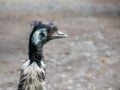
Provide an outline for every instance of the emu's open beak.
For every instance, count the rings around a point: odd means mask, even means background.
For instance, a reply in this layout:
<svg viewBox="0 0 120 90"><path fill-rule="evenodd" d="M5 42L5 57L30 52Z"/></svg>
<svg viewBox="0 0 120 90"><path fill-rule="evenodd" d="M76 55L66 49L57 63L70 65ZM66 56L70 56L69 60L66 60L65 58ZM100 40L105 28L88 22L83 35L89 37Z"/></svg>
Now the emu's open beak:
<svg viewBox="0 0 120 90"><path fill-rule="evenodd" d="M60 31L55 32L52 36L52 39L64 38L68 37L68 35Z"/></svg>

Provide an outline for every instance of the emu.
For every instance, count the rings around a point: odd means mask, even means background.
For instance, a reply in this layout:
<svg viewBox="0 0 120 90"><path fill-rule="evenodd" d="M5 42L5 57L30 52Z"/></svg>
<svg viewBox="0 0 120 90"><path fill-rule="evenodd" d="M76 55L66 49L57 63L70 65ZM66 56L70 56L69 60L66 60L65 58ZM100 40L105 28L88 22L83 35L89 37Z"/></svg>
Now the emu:
<svg viewBox="0 0 120 90"><path fill-rule="evenodd" d="M32 24L33 28L33 29L30 35L29 40L29 47L28 51L29 56L29 60L28 60L23 64L20 74L20 81L18 87L18 89L16 90L46 90L46 83L45 81L46 77L46 73L44 61L43 52L43 47L45 43L51 40L56 39L63 38L67 37L67 35L59 31L58 30L57 26L52 23L46 24L45 24L40 21L36 21Z"/></svg>

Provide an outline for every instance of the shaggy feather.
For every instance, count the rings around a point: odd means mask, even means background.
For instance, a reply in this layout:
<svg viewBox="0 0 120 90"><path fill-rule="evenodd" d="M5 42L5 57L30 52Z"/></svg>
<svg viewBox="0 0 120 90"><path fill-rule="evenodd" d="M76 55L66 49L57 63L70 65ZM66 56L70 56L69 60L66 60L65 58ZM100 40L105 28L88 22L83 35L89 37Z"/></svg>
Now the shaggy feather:
<svg viewBox="0 0 120 90"><path fill-rule="evenodd" d="M18 90L46 90L45 85L45 65L41 59L41 67L38 66L36 62L34 62L31 64L30 65L30 60L28 60L22 67L20 77L20 83L18 87Z"/></svg>

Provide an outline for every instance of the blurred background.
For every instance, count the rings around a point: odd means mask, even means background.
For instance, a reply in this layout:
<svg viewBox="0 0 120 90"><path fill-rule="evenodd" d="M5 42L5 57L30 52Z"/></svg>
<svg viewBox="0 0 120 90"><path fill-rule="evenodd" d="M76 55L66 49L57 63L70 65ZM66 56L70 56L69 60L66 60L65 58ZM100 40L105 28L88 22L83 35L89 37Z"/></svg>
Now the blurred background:
<svg viewBox="0 0 120 90"><path fill-rule="evenodd" d="M45 45L44 50L45 62L47 65L47 84L48 90L120 90L120 31L120 0L0 0L0 90L17 90L17 86L19 81L19 77L20 69L24 61L28 59L27 52L28 54L28 41L29 35L31 31L30 25L33 20L41 20L44 22L48 22L51 20L53 20L60 30L68 34L69 38L52 41Z"/></svg>

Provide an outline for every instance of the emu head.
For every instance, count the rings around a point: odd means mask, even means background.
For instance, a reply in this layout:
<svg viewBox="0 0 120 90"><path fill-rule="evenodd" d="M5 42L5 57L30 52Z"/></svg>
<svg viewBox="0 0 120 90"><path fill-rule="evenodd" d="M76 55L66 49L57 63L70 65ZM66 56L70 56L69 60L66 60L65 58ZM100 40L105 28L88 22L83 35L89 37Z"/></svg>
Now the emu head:
<svg viewBox="0 0 120 90"><path fill-rule="evenodd" d="M42 46L47 42L54 39L64 38L68 36L62 32L59 31L57 27L57 26L52 23L46 24L44 24L40 21L34 21L33 25L32 23L33 29L33 30L30 36L30 41L31 43L40 47Z"/></svg>

